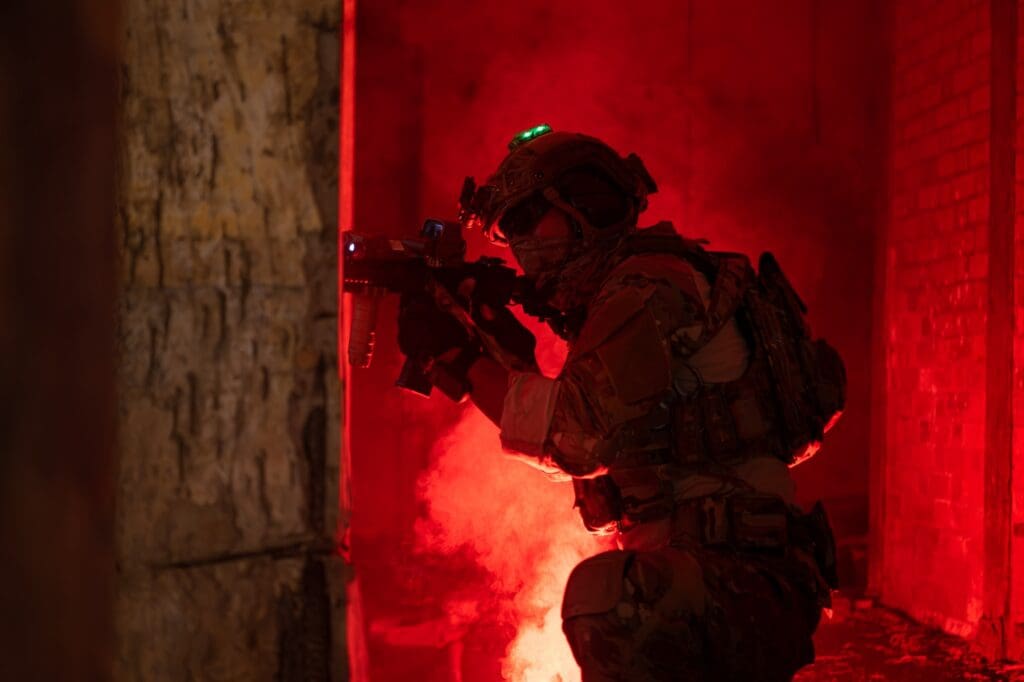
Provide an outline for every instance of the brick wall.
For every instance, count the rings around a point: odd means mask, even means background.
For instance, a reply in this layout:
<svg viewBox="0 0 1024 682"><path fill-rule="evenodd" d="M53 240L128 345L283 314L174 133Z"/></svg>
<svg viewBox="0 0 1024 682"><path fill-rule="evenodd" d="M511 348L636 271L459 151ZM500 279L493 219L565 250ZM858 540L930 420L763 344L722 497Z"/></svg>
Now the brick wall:
<svg viewBox="0 0 1024 682"><path fill-rule="evenodd" d="M990 76L990 31L988 3L975 0L904 0L892 5L890 19L892 53L890 203L885 250L885 302L883 315L887 393L882 544L881 596L890 604L952 632L973 637L982 616L984 565L984 466L986 451L986 346L989 196Z"/></svg>

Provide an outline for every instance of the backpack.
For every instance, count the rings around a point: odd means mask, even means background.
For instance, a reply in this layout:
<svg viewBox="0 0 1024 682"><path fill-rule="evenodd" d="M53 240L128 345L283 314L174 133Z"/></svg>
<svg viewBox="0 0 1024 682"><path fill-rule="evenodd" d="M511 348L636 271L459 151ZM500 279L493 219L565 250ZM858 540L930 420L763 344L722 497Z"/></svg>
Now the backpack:
<svg viewBox="0 0 1024 682"><path fill-rule="evenodd" d="M778 452L792 467L817 453L824 435L838 420L845 405L846 375L844 364L836 349L822 339L814 339L805 318L807 308L786 277L773 254L766 252L760 256L755 283L744 292L739 313L753 344L755 358L760 352L764 367L760 369L769 376L770 401L774 404L775 424L782 447Z"/></svg>
<svg viewBox="0 0 1024 682"><path fill-rule="evenodd" d="M845 405L846 375L844 364L836 349L822 339L815 339L805 318L807 310L771 252L761 254L756 274L745 255L704 250L701 242L682 238L669 225L662 224L631 235L630 253L673 253L683 258L706 277L711 287L707 327L701 336L706 343L734 316L751 346L751 363L744 375L735 381L712 385L681 404L676 418L677 450L687 462L706 456L726 464L756 450L771 452L792 467L814 455L820 447L824 434L837 422Z"/></svg>

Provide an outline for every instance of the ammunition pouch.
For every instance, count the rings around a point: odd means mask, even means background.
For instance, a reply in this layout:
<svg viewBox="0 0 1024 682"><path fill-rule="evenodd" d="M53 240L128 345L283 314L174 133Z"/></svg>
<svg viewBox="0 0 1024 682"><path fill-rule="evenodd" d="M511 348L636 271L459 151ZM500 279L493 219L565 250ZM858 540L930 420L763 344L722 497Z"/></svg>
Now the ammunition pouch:
<svg viewBox="0 0 1024 682"><path fill-rule="evenodd" d="M836 589L839 583L837 571L837 556L835 539L826 513L822 503L817 501L809 514L800 514L795 520L794 527L794 541L799 545L805 548L813 557L820 573L827 586L832 589Z"/></svg>
<svg viewBox="0 0 1024 682"><path fill-rule="evenodd" d="M791 543L790 533L792 513L783 500L773 496L750 494L733 494L735 495L698 498L679 503L671 514L672 542L681 545L696 543L703 546L716 547L728 547L738 551L761 553L783 554Z"/></svg>
<svg viewBox="0 0 1024 682"><path fill-rule="evenodd" d="M677 402L673 410L671 427L674 450L678 462L685 465L697 465L708 462L730 465L743 461L753 454L771 455L789 462L788 451L778 437L773 403L767 394L769 377L756 356L742 379L727 383L706 385L690 396Z"/></svg>
<svg viewBox="0 0 1024 682"><path fill-rule="evenodd" d="M705 546L727 546L739 551L762 553L784 553L791 547L801 549L812 557L823 582L832 590L838 587L836 547L833 533L822 503L816 502L810 513L805 514L777 497L741 494L724 497L710 497L680 505L672 516L673 540L681 543L696 541Z"/></svg>
<svg viewBox="0 0 1024 682"><path fill-rule="evenodd" d="M821 501L817 502L809 513L805 514L775 496L761 494L741 489L719 495L677 500L674 496L675 484L680 479L677 465L651 465L622 469L614 469L607 475L591 479L574 479L578 507L588 530L602 535L627 530L640 524L669 519L671 543L682 545L696 543L702 546L730 548L737 551L765 554L785 554L790 547L799 548L812 557L825 585L832 589L838 586L836 547L830 524Z"/></svg>

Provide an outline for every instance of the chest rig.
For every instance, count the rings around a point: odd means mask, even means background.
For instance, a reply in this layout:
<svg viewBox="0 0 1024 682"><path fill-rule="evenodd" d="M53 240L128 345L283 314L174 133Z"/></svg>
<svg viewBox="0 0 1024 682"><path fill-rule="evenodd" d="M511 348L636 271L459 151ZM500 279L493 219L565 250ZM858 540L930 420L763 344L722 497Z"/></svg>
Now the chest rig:
<svg viewBox="0 0 1024 682"><path fill-rule="evenodd" d="M705 321L699 329L678 330L670 336L674 354L684 358L703 346L734 317L750 349L749 363L741 378L723 383L702 383L684 395L674 392L649 414L621 427L616 435L619 454L604 477L575 480L577 504L587 529L597 533L615 532L621 521L639 522L672 513L674 483L694 473L727 476L732 467L754 456L773 456L792 467L817 453L824 435L841 414L845 400L846 372L837 351L823 340L813 338L805 317L806 309L771 253L763 253L756 273L744 255L704 250L700 243L679 237L667 223L635 233L624 246L628 254L671 254L683 259L706 278L711 287ZM634 496L635 490L659 491L657 495Z"/></svg>

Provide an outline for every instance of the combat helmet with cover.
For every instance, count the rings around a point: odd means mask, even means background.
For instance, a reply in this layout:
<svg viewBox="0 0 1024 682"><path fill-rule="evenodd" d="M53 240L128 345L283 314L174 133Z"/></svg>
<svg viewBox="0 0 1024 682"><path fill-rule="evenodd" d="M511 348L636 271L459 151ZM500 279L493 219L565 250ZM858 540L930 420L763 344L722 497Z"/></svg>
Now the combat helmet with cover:
<svg viewBox="0 0 1024 682"><path fill-rule="evenodd" d="M615 237L635 227L637 216L647 207L647 196L657 191L656 185L636 153L623 157L599 139L582 134L552 130L550 126L543 124L520 132L509 144L509 153L484 185L477 187L472 177L466 179L460 199L460 217L464 224L482 229L494 242L507 243L511 231L528 229L552 206L565 212L574 224L579 239L587 245Z"/></svg>

